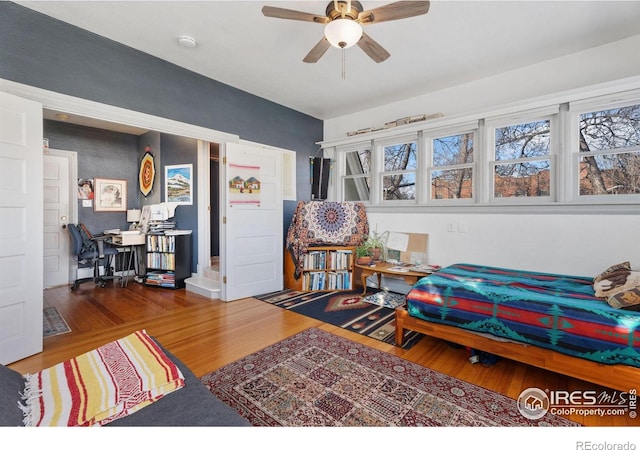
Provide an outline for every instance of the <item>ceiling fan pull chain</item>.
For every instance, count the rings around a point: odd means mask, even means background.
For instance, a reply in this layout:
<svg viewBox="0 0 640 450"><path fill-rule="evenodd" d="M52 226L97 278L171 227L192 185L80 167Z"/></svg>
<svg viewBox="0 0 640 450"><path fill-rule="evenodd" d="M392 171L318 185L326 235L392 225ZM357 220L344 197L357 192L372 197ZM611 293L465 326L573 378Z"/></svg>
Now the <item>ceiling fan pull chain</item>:
<svg viewBox="0 0 640 450"><path fill-rule="evenodd" d="M346 63L346 49L342 48L341 50L342 54L342 79L345 80L346 78L346 67L345 69Z"/></svg>

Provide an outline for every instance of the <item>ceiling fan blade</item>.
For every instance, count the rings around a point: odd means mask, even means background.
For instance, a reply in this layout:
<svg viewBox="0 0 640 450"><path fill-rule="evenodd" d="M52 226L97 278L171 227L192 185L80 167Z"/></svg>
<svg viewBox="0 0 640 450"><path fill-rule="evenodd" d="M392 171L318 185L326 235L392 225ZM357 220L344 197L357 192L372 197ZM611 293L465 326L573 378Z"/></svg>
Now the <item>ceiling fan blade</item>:
<svg viewBox="0 0 640 450"><path fill-rule="evenodd" d="M361 12L358 17L358 22L365 24L376 23L407 18L425 14L429 11L430 3L429 1L399 1L394 3L393 3L369 10Z"/></svg>
<svg viewBox="0 0 640 450"><path fill-rule="evenodd" d="M327 17L299 11L276 7L270 6L263 6L262 11L263 15L269 17L277 18L312 22L321 23L327 23L331 20Z"/></svg>
<svg viewBox="0 0 640 450"><path fill-rule="evenodd" d="M363 33L361 38L357 44L365 53L377 63L382 62L387 59L390 55L387 50L386 50L369 36L367 34Z"/></svg>
<svg viewBox="0 0 640 450"><path fill-rule="evenodd" d="M327 39L324 36L313 48L305 57L303 60L306 63L315 63L321 58L331 45Z"/></svg>

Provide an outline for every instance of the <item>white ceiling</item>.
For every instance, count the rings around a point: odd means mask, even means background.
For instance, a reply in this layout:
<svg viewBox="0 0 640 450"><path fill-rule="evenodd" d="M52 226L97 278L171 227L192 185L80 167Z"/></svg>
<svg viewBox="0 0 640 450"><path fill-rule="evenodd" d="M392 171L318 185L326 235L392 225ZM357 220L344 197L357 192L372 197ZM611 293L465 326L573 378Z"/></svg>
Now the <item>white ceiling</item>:
<svg viewBox="0 0 640 450"><path fill-rule="evenodd" d="M304 63L302 59L323 36L323 24L270 18L261 15L262 5L270 5L323 15L329 1L263 1L29 1L17 3L155 56L198 73L320 119L329 119L412 97L640 34L640 1L432 1L428 15L365 26L365 32L390 52L392 57L381 63L374 63L358 46L345 50L346 78L342 79L342 50L332 48L315 64ZM196 48L186 48L178 45L178 36L187 34L196 39ZM363 8L370 9L390 3L362 0Z"/></svg>

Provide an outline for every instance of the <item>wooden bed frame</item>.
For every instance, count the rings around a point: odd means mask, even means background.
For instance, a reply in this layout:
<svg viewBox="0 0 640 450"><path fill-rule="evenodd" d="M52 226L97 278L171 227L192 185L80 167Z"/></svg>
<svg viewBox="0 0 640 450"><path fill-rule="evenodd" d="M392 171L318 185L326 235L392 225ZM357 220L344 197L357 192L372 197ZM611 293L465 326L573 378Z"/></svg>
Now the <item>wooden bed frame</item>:
<svg viewBox="0 0 640 450"><path fill-rule="evenodd" d="M404 338L404 330L410 330L447 341L523 363L620 391L628 392L632 389L638 389L640 382L640 368L620 364L612 365L603 364L538 347L516 342L495 340L480 334L447 325L433 323L410 316L406 309L398 308L395 312L395 341L398 346L402 345Z"/></svg>

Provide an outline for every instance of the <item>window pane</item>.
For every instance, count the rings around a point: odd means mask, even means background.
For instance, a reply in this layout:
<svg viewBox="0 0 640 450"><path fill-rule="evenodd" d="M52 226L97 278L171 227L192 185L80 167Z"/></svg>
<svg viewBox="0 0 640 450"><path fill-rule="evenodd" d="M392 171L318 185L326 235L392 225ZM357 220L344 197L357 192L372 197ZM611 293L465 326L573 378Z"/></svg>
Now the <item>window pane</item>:
<svg viewBox="0 0 640 450"><path fill-rule="evenodd" d="M605 195L628 194L640 194L640 152L631 152L607 155L585 156L580 159L580 195Z"/></svg>
<svg viewBox="0 0 640 450"><path fill-rule="evenodd" d="M416 141L410 143L387 146L384 147L384 171L393 171L411 169L415 170L417 166L416 151Z"/></svg>
<svg viewBox="0 0 640 450"><path fill-rule="evenodd" d="M433 166L448 166L469 163L473 162L473 132L464 134L440 138L433 140Z"/></svg>
<svg viewBox="0 0 640 450"><path fill-rule="evenodd" d="M500 161L517 159L548 155L550 152L550 121L546 120L502 127L495 130L495 157L496 161Z"/></svg>
<svg viewBox="0 0 640 450"><path fill-rule="evenodd" d="M630 107L618 108L588 113L580 115L580 152L588 151L609 150L625 148L640 145L640 105L628 106Z"/></svg>
<svg viewBox="0 0 640 450"><path fill-rule="evenodd" d="M368 201L370 193L369 177L359 177L355 178L350 178L344 179L344 201Z"/></svg>
<svg viewBox="0 0 640 450"><path fill-rule="evenodd" d="M550 195L550 160L542 160L523 163L505 164L496 165L494 176L494 197L538 197Z"/></svg>
<svg viewBox="0 0 640 450"><path fill-rule="evenodd" d="M440 170L432 172L432 188L431 199L451 199L472 198L472 168L466 168L464 169Z"/></svg>
<svg viewBox="0 0 640 450"><path fill-rule="evenodd" d="M613 195L640 194L640 152L630 152L605 155L581 156L579 164L579 177L580 195ZM640 105L618 108L580 114L580 121L579 152L583 155L593 151L603 151L636 147L640 144Z"/></svg>
<svg viewBox="0 0 640 450"><path fill-rule="evenodd" d="M346 175L369 174L370 172L371 153L370 149L362 149L364 150L352 151L346 153Z"/></svg>
<svg viewBox="0 0 640 450"><path fill-rule="evenodd" d="M415 199L415 173L404 173L406 174L388 175L383 177L383 200L400 200Z"/></svg>

